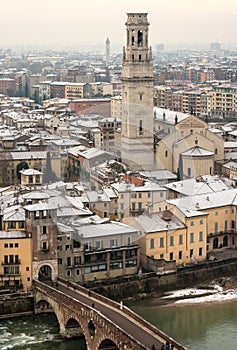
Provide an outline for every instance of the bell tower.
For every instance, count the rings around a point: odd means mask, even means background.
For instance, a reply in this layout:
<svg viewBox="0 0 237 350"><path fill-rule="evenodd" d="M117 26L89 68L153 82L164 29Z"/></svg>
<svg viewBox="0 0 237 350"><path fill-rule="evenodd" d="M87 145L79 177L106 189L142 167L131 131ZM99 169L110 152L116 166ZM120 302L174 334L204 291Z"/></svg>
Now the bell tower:
<svg viewBox="0 0 237 350"><path fill-rule="evenodd" d="M148 47L148 30L149 24L147 18L147 13L127 13L126 29L127 33L126 45L123 49L123 57L121 81L122 81L122 99L123 103L121 141L121 155L122 161L132 169L141 169L150 170L154 168L154 140L153 131L154 127L153 110L153 102L154 80L152 57L152 52L150 47Z"/></svg>

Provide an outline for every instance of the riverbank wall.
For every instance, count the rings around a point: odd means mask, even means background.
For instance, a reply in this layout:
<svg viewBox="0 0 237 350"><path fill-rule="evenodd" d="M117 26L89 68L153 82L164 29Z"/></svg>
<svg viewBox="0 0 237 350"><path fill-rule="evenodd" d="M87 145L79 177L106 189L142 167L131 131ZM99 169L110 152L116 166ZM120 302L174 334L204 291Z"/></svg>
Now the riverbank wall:
<svg viewBox="0 0 237 350"><path fill-rule="evenodd" d="M14 293L3 295L0 296L0 319L3 318L7 318L20 316L32 314L34 310L34 297L32 292L28 293Z"/></svg>
<svg viewBox="0 0 237 350"><path fill-rule="evenodd" d="M214 280L225 278L237 278L237 258L233 258L226 260L200 263L178 268L177 271L168 272L164 274L150 273L143 274L140 276L130 276L116 281L112 280L104 282L96 283L96 285L87 285L85 286L91 288L96 292L100 293L109 298L116 300L123 300L131 297L134 299L156 294L158 296L164 295L164 292L186 288L206 286Z"/></svg>
<svg viewBox="0 0 237 350"><path fill-rule="evenodd" d="M200 263L178 268L177 271L171 271L164 274L154 273L144 273L140 275L136 275L112 280L102 281L95 281L92 283L88 283L84 286L102 295L117 301L126 300L130 299L134 300L156 295L157 297L161 296L166 292L185 288L206 286L214 280L230 277L231 278L237 278L237 257L226 260ZM34 296L32 291L28 293L14 293L0 296L0 319L25 315L34 313Z"/></svg>

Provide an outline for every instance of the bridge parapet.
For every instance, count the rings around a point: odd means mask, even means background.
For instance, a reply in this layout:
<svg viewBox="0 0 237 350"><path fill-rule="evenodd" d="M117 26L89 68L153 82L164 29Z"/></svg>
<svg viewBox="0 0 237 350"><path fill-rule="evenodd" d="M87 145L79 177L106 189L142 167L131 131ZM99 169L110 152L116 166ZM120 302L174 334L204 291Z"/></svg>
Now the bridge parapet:
<svg viewBox="0 0 237 350"><path fill-rule="evenodd" d="M116 309L121 313L126 314L128 317L137 322L144 328L158 336L159 338L163 339L164 342L168 341L174 345L174 349L180 350L184 350L187 349L180 344L170 337L169 337L163 332L153 325L138 315L130 309L122 304L121 304L101 295L96 293L90 290L90 294L94 299L106 304ZM63 283L65 283L75 289L84 293L88 294L88 290L85 288L72 282L66 281L64 279L60 278L58 279Z"/></svg>

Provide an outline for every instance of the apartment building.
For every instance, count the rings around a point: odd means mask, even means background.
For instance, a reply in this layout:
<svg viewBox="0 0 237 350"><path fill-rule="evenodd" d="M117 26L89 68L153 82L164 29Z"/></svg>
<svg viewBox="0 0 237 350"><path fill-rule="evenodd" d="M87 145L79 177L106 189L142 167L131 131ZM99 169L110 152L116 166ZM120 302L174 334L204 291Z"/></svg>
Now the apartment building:
<svg viewBox="0 0 237 350"><path fill-rule="evenodd" d="M0 250L1 254L0 259L0 287L10 291L16 291L20 289L26 291L31 289L32 281L32 250L31 237L21 230L16 228L20 226L18 221L14 221L15 223L16 229L8 231L4 230L0 231Z"/></svg>
<svg viewBox="0 0 237 350"><path fill-rule="evenodd" d="M75 282L85 283L91 281L100 280L122 276L136 274L140 266L140 252L137 242L139 238L140 232L133 227L118 222L101 220L100 218L94 216L87 219L77 220L71 228L64 225L59 224L58 247L58 253L59 273L65 278L71 279Z"/></svg>
<svg viewBox="0 0 237 350"><path fill-rule="evenodd" d="M222 85L213 86L213 90L211 93L212 100L211 111L213 115L223 117L221 118L236 117L237 113L237 85L231 84L220 84Z"/></svg>

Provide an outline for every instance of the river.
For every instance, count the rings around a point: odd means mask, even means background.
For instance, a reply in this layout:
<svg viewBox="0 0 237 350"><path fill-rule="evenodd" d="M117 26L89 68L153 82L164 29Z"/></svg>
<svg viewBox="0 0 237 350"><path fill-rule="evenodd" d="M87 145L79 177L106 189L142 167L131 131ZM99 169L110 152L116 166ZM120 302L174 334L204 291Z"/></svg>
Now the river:
<svg viewBox="0 0 237 350"><path fill-rule="evenodd" d="M160 306L158 300L154 298L153 299L143 300L130 306L136 312L185 346L190 350L219 350L224 349L233 350L237 350L237 300L227 302L193 305L165 306ZM79 339L66 340L62 340L58 334L59 329L55 315L39 315L37 316L31 316L15 318L0 321L0 350L7 350L86 350L86 346L84 341Z"/></svg>

